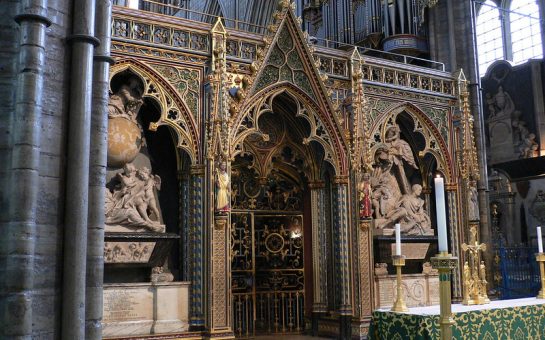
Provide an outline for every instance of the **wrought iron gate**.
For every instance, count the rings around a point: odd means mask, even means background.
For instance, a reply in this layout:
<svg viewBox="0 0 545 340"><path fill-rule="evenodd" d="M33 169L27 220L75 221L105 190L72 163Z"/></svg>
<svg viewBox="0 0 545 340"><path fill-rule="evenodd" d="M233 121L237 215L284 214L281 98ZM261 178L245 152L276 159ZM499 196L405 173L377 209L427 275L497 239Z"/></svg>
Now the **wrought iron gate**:
<svg viewBox="0 0 545 340"><path fill-rule="evenodd" d="M256 334L293 333L301 333L304 329L304 268L303 245L303 220L301 215L260 214L252 212L232 213L232 229L231 238L232 282L234 322L234 329L236 337L250 337Z"/></svg>

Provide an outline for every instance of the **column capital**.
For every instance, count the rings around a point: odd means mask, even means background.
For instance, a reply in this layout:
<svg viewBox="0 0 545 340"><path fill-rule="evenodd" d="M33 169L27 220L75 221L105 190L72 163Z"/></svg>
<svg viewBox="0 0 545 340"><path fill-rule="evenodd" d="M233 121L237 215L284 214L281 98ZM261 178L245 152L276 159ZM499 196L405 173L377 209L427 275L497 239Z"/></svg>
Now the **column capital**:
<svg viewBox="0 0 545 340"><path fill-rule="evenodd" d="M335 185L348 185L349 178L348 175L336 175L333 180Z"/></svg>
<svg viewBox="0 0 545 340"><path fill-rule="evenodd" d="M309 183L309 187L311 190L316 189L321 189L325 187L325 182L323 181L314 181Z"/></svg>
<svg viewBox="0 0 545 340"><path fill-rule="evenodd" d="M445 186L445 190L448 191L457 191L458 189L458 183L454 182L455 183L447 183Z"/></svg>
<svg viewBox="0 0 545 340"><path fill-rule="evenodd" d="M206 166L202 164L196 164L190 166L190 173L191 175L204 176L205 172Z"/></svg>

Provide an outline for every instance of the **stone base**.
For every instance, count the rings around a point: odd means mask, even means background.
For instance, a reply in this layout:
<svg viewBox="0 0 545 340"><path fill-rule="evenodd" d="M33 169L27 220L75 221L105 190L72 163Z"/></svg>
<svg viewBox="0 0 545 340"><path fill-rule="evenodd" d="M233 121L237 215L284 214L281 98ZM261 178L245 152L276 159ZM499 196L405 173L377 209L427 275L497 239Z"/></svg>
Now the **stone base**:
<svg viewBox="0 0 545 340"><path fill-rule="evenodd" d="M404 274L402 277L402 284L404 296L404 300L408 307L417 307L435 305L439 304L439 275L435 274ZM396 275L385 275L381 276L375 276L375 308L388 308L392 306L397 296L396 283Z"/></svg>
<svg viewBox="0 0 545 340"><path fill-rule="evenodd" d="M154 334L162 334L186 332L189 328L189 282L171 282L163 283L104 284L104 303L103 336L109 338L132 336L142 336Z"/></svg>

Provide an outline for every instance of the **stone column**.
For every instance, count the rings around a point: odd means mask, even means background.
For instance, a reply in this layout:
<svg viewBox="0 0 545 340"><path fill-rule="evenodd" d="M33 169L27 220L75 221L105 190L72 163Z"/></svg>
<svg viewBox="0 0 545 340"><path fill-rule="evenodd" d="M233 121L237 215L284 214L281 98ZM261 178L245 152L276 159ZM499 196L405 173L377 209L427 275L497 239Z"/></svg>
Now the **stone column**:
<svg viewBox="0 0 545 340"><path fill-rule="evenodd" d="M422 189L422 194L424 195L425 207L428 216L432 216L431 213L431 198L432 190L428 187L426 187Z"/></svg>
<svg viewBox="0 0 545 340"><path fill-rule="evenodd" d="M205 266L205 250L204 246L205 242L204 203L205 165L193 165L190 170L190 177L189 204L186 211L189 212L188 238L188 253L186 254L189 258L189 279L191 283L190 290L190 326L192 330L203 330L205 323L205 310L206 302L204 274Z"/></svg>
<svg viewBox="0 0 545 340"><path fill-rule="evenodd" d="M46 30L51 24L47 11L48 5L46 0L26 1L19 5L20 12L13 18L19 25L19 59L16 67L17 77L15 103L15 111L3 117L11 126L8 130L12 136L9 145L11 149L11 166L7 186L4 201L9 204L9 208L2 213L8 215L7 222L3 216L0 250L0 274L3 285L0 289L0 305L2 317L0 321L0 338L13 339L28 339L32 338L33 322L34 257L36 242L36 216L38 207L40 159L41 143L43 92L45 65ZM4 17L5 25L11 23L12 17ZM9 4L1 4L9 15ZM3 138L11 136L7 132Z"/></svg>
<svg viewBox="0 0 545 340"><path fill-rule="evenodd" d="M94 46L98 45L98 41L94 36L95 0L80 0L73 12L73 26L72 35L66 38L71 45L71 78L70 101L68 125L67 153L65 218L63 266L62 326L62 338L69 339L85 339L85 302L87 245L89 177L91 110L91 99L93 54Z"/></svg>
<svg viewBox="0 0 545 340"><path fill-rule="evenodd" d="M460 224L459 215L457 185L451 183L446 185L446 196L448 211L448 216L450 235L450 253L458 258L460 262L462 259L460 256L460 244L465 241L460 240L460 232L459 228ZM452 295L454 299L462 299L462 287L461 272L458 270L453 272L452 277ZM459 265L459 269L464 267Z"/></svg>
<svg viewBox="0 0 545 340"><path fill-rule="evenodd" d="M540 142L539 156L545 155L545 102L543 98L544 89L543 84L542 69L542 63L538 61L533 61L529 63L531 69L532 85L532 89L534 101L533 105L534 111L534 117L536 125L536 135ZM545 9L545 4L542 4L541 11ZM543 45L545 49L545 40L543 40ZM542 32L543 37L544 32ZM542 26L543 28L543 21Z"/></svg>
<svg viewBox="0 0 545 340"><path fill-rule="evenodd" d="M359 253L359 284L360 306L360 321L369 321L374 308L374 284L373 280L374 276L373 250L372 219L363 219L359 221L358 239Z"/></svg>
<svg viewBox="0 0 545 340"><path fill-rule="evenodd" d="M336 176L334 179L334 197L333 201L334 211L334 247L335 265L337 273L335 285L338 293L338 299L339 305L337 311L339 315L340 327L340 337L348 340L351 336L351 320L353 313L352 299L353 301L352 288L351 261L350 250L350 242L351 236L349 210L348 176Z"/></svg>
<svg viewBox="0 0 545 340"><path fill-rule="evenodd" d="M311 193L312 237L313 282L312 331L316 336L318 329L318 320L323 314L327 312L327 245L327 221L326 217L327 209L325 205L325 183L321 181L309 183Z"/></svg>
<svg viewBox="0 0 545 340"><path fill-rule="evenodd" d="M192 268L190 264L191 256L190 244L192 239L191 236L191 221L190 217L192 209L191 208L192 206L190 198L190 186L191 180L189 171L178 169L179 197L179 221L181 241L181 250L179 255L179 259L181 267L181 281L191 281L190 269Z"/></svg>
<svg viewBox="0 0 545 340"><path fill-rule="evenodd" d="M91 129L92 130L90 146L89 194L87 267L86 290L86 318L85 329L86 339L93 340L102 340L103 292L104 256L104 228L105 216L104 212L105 202L107 154L108 118L109 66L115 62L110 56L110 45L111 1L98 1L96 5L96 15L95 26L96 36L101 42L94 51Z"/></svg>
<svg viewBox="0 0 545 340"><path fill-rule="evenodd" d="M219 215L215 215L215 171L214 160L208 162L207 171L206 205L208 214L206 221L206 225L209 235L207 246L209 250L208 257L208 282L207 291L208 299L207 322L208 331L207 338L222 339L233 339L234 335L231 326L232 311L231 300L231 284L230 280L231 274L230 241L230 213ZM227 171L230 172L230 164L227 164Z"/></svg>

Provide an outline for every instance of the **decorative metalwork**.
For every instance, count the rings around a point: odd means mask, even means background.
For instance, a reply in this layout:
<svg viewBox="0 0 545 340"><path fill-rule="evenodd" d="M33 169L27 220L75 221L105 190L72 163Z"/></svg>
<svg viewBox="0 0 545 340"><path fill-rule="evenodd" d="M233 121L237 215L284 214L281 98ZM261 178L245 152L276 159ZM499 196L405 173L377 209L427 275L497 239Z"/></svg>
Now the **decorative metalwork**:
<svg viewBox="0 0 545 340"><path fill-rule="evenodd" d="M302 188L288 175L280 171L274 171L264 178L244 160L241 160L233 170L232 183L232 205L233 209L255 210L271 210L294 211L301 211L303 202ZM283 153L285 157L292 157L291 162L294 168L298 165L302 166L304 160L298 156L294 155L291 148L285 147L280 150L280 157Z"/></svg>
<svg viewBox="0 0 545 340"><path fill-rule="evenodd" d="M364 89L361 68L363 61L357 49L354 49L352 56L352 100L353 122L351 137L351 154L352 168L357 172L371 172L372 160L370 140L371 136L369 129L369 123L368 116L369 108L367 99L364 93Z"/></svg>
<svg viewBox="0 0 545 340"><path fill-rule="evenodd" d="M478 222L474 222L470 227L470 240L469 244L463 243L462 248L465 253L465 257L466 259L462 273L463 283L463 299L462 303L466 305L485 304L490 302L487 292L486 268L483 260L481 262L481 252L486 251L486 244L479 243L477 240L477 234Z"/></svg>
<svg viewBox="0 0 545 340"><path fill-rule="evenodd" d="M248 337L263 333L301 333L304 329L304 277L303 222L302 215L286 215L280 214L264 215L256 213L232 213L231 244L232 279L234 326L235 335L239 337Z"/></svg>
<svg viewBox="0 0 545 340"><path fill-rule="evenodd" d="M469 101L469 93L467 89L467 81L464 72L460 69L458 76L458 87L459 105L461 113L462 148L460 157L459 158L459 167L461 174L463 180L478 180L480 176L477 151L474 138L473 129L473 117L471 113Z"/></svg>

